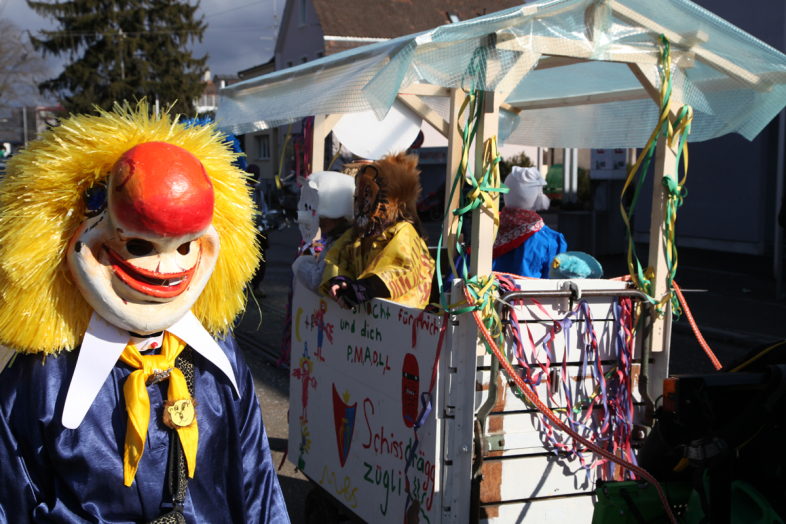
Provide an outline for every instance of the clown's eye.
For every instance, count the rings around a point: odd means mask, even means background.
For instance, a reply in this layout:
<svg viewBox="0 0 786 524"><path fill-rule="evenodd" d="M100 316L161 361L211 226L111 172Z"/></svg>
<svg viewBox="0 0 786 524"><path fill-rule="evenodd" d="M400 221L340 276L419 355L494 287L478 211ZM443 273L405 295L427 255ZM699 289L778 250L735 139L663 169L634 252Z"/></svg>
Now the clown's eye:
<svg viewBox="0 0 786 524"><path fill-rule="evenodd" d="M182 244L177 248L178 253L185 256L186 255L190 252L190 246L191 242L187 242Z"/></svg>
<svg viewBox="0 0 786 524"><path fill-rule="evenodd" d="M126 248L128 252L132 255L138 256L142 256L146 255L150 253L155 249L152 243L148 241L140 239L130 239L126 244Z"/></svg>
<svg viewBox="0 0 786 524"><path fill-rule="evenodd" d="M89 218L99 215L104 209L106 205L106 183L98 183L85 190L83 196L86 206L85 214Z"/></svg>

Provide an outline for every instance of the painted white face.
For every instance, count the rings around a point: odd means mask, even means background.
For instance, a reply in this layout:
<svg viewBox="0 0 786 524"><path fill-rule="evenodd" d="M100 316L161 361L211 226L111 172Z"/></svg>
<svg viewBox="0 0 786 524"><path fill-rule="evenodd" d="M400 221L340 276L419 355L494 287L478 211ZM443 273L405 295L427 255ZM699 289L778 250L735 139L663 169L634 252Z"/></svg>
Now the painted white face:
<svg viewBox="0 0 786 524"><path fill-rule="evenodd" d="M316 237L319 230L319 218L317 211L319 208L319 193L317 187L311 184L309 180L305 180L301 178L301 189L300 198L298 204L298 211L297 222L304 242L309 243Z"/></svg>
<svg viewBox="0 0 786 524"><path fill-rule="evenodd" d="M141 145L125 153L110 175L106 208L96 216L86 219L75 232L68 246L67 262L82 294L97 313L114 325L139 334L150 334L169 328L189 311L205 287L215 266L219 251L219 237L212 225L213 189L198 160L184 149L156 142Z"/></svg>

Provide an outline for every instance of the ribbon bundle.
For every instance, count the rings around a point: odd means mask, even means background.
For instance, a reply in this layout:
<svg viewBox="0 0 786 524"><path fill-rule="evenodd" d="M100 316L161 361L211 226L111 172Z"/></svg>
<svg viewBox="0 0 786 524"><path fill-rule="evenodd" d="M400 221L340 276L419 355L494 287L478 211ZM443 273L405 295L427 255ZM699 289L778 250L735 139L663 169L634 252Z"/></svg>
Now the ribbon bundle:
<svg viewBox="0 0 786 524"><path fill-rule="evenodd" d="M659 315L663 315L663 306L670 301L676 319L681 315L680 303L673 289L677 266L677 252L675 240L675 229L677 210L682 204L687 193L684 187L688 166L688 154L687 141L693 117L693 109L686 105L677 111L674 125L671 121L672 105L671 99L672 89L670 43L662 34L659 39L661 50L661 66L659 70L661 79L660 98L661 109L658 122L641 154L629 173L623 189L620 204L623 217L627 229L629 245L627 261L632 280L639 289L649 296ZM652 269L643 269L637 256L631 233L630 224L640 193L660 135L666 138L667 146L674 149L675 141L678 141L674 171L674 176L668 173L663 177L663 184L667 195L666 204L663 211L665 228L664 245L668 270L668 292L662 297L654 296ZM632 184L641 166L641 171L631 201L630 209L626 211L624 203L626 191ZM680 160L684 153L684 174L682 179L677 182Z"/></svg>
<svg viewBox="0 0 786 524"><path fill-rule="evenodd" d="M535 395L535 388L544 383L551 405L559 405L559 399L554 397L556 389L550 371L557 352L554 345L557 333L565 332L565 343L559 377L566 407L552 410L563 413L566 423L575 431L580 431L589 440L615 453L620 449L623 457L635 464L630 442L633 422L633 404L630 377L630 370L633 354L633 325L630 299L616 299L613 308L615 321L614 336L617 364L604 374L591 312L587 303L583 300L561 320L553 319L537 300L528 298L551 322L551 326L541 343L545 360L538 359L538 351L528 323L524 323L527 330L527 338L523 338L515 307L509 310L510 320L503 323L509 328L517 363L521 368L521 379ZM570 333L575 323L583 327L581 335L584 349L580 378L591 378L594 392L586 392L586 380L579 380L574 391L568 379L567 352L571 346ZM586 449L578 446L575 441L571 444L558 441L548 418L541 415L544 434L556 454L560 451L577 457L589 477L590 468L607 463L604 458L589 465L582 454ZM519 388L513 391L527 404L531 404ZM524 340L529 342L530 363L524 348ZM606 480L612 477L611 469L601 473ZM534 373L530 364L540 369ZM504 291L513 290L504 285ZM513 302L523 303L523 298Z"/></svg>

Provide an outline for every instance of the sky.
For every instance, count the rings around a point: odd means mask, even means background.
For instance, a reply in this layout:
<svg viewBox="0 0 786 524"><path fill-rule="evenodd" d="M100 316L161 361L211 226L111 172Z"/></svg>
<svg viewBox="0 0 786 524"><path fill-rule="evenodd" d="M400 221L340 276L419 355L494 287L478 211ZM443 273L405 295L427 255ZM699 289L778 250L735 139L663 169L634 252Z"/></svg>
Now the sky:
<svg viewBox="0 0 786 524"><path fill-rule="evenodd" d="M202 0L196 15L203 16L208 25L201 42L193 45L194 56L199 57L209 54L208 66L212 74L236 75L238 71L267 62L272 57L274 45L274 5L277 12L279 25L286 0ZM34 34L41 29L52 29L56 27L53 22L38 15L28 7L26 0L0 0L0 17L12 20L23 30L29 31ZM50 58L48 62L50 69L51 77L55 77L63 67L64 61Z"/></svg>

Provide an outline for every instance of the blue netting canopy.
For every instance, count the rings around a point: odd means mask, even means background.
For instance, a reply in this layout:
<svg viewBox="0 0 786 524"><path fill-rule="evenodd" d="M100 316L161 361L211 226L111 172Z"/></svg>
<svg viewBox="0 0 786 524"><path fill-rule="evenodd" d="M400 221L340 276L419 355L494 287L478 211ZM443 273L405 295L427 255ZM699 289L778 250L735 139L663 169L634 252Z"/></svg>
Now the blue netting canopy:
<svg viewBox="0 0 786 524"><path fill-rule="evenodd" d="M508 93L500 117L500 138L507 143L551 147L608 148L643 147L657 122L659 107L651 97L652 88L660 88L658 37L663 33L671 42L673 91L672 104L693 106L694 117L690 141L702 141L735 132L751 140L786 106L786 56L688 0L542 0L496 13L351 50L223 88L216 118L224 131L242 134L290 123L311 115L373 111L379 119L384 118L399 92L412 84L428 84L449 88L467 88L466 73L473 56L482 53L486 67L484 90ZM424 96L424 101L445 119L449 116L446 98Z"/></svg>

